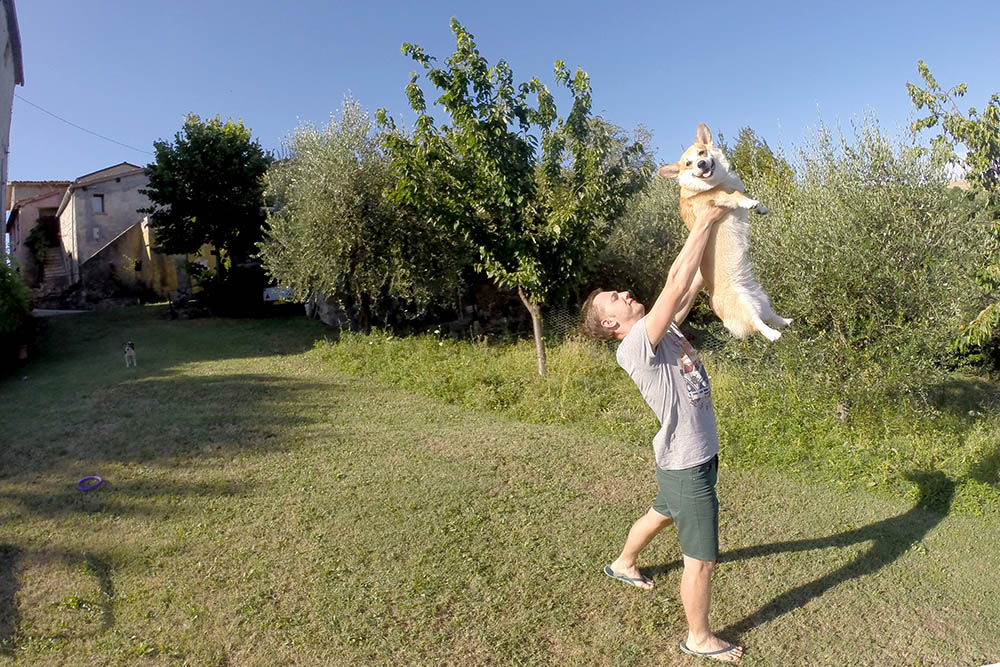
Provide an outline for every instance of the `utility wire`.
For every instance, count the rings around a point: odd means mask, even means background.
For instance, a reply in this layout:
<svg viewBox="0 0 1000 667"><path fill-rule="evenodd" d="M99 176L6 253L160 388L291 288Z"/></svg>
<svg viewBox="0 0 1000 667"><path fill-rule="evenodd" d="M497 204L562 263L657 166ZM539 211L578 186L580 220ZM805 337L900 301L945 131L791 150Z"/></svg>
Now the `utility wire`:
<svg viewBox="0 0 1000 667"><path fill-rule="evenodd" d="M102 135L67 120L51 112L15 93L14 97L65 123L83 131L103 139L138 152L144 153L150 155L156 155L152 152L137 148Z"/></svg>

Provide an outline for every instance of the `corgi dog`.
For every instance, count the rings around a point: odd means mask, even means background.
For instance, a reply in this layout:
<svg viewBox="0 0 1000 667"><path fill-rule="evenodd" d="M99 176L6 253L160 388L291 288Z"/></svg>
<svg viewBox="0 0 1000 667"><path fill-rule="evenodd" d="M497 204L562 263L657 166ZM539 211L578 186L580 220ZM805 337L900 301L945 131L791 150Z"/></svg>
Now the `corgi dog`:
<svg viewBox="0 0 1000 667"><path fill-rule="evenodd" d="M774 313L769 299L754 276L748 253L750 238L748 209L765 215L768 211L760 202L745 196L743 182L731 168L723 152L715 146L709 129L703 122L697 127L695 143L685 151L677 162L659 167L658 174L662 177L676 179L680 186L680 214L689 231L699 214L708 207L717 206L732 209L712 228L699 271L709 292L711 307L732 334L741 340L757 331L770 341L779 339L782 333L769 325L782 328L793 322Z"/></svg>
<svg viewBox="0 0 1000 667"><path fill-rule="evenodd" d="M136 355L134 343L130 341L124 344L124 352L126 367L134 367L137 365L136 360Z"/></svg>

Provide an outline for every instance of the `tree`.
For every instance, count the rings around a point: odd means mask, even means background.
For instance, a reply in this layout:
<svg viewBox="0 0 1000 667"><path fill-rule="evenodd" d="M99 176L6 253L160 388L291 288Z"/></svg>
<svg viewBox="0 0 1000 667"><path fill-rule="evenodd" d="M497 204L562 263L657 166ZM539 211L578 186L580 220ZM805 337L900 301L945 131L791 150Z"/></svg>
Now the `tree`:
<svg viewBox="0 0 1000 667"><path fill-rule="evenodd" d="M473 36L454 18L450 26L456 38L456 50L441 69L433 66L433 58L415 44L404 43L401 51L423 67L430 82L442 93L435 102L449 114L451 123L436 127L414 72L406 89L409 102L417 117L413 137L400 133L382 108L377 118L391 130L386 139L399 181L393 195L439 227L461 233L478 252L480 268L500 287L515 290L531 316L540 375L546 373L541 306L566 294L580 282L615 219L620 215L630 197L648 183L653 163L639 142L623 145L615 127L591 115L591 88L588 75L579 68L572 76L562 61L555 61L555 79L572 97L572 109L565 119L558 117L553 94L536 78L515 87L511 67L502 59L491 67L478 51ZM536 106L529 104L528 95L534 95Z"/></svg>
<svg viewBox="0 0 1000 667"><path fill-rule="evenodd" d="M461 268L469 263L467 244L386 198L384 192L396 185L389 158L382 149L384 138L373 130L372 121L356 101L345 100L339 118L332 116L329 125L320 129L307 125L299 127L287 144L288 158L274 164L267 174L267 196L277 202L276 210L268 216L268 229L259 254L269 275L280 284L293 286L296 297L302 300L319 293L358 305L362 329L367 329L373 309L386 300L400 300L416 304L418 308L458 292Z"/></svg>
<svg viewBox="0 0 1000 667"><path fill-rule="evenodd" d="M140 192L147 195L153 205L138 212L150 214L150 225L156 235L158 251L171 254L196 253L203 244L210 244L217 259L218 279L223 282L228 264L245 260L262 236L264 175L271 160L241 121L221 121L219 116L203 121L195 114L189 114L181 131L176 134L174 142L154 141L156 161L145 167L150 186Z"/></svg>
<svg viewBox="0 0 1000 667"><path fill-rule="evenodd" d="M925 87L907 83L909 95L918 110L926 108L928 115L914 122L911 128L916 132L940 125L940 132L933 140L933 153L941 162L962 163L968 168L967 180L982 194L989 209L991 220L989 259L976 273L980 287L994 302L986 307L965 327L956 344L958 351L965 352L971 348L987 344L1000 331L1000 226L1000 94L994 93L981 114L973 108L963 115L954 98L965 96L967 89L966 84L959 84L947 92L940 87L923 61L918 61L918 70ZM963 145L968 153L960 161L955 150L956 143Z"/></svg>
<svg viewBox="0 0 1000 667"><path fill-rule="evenodd" d="M720 143L730 162L732 167L744 180L758 182L767 186L790 191L794 177L794 171L791 166L783 157L775 155L765 141L758 138L752 128L744 127L739 132L736 143L732 149L727 149L722 140Z"/></svg>
<svg viewBox="0 0 1000 667"><path fill-rule="evenodd" d="M29 289L15 269L0 257L0 336L7 336L18 331L30 315L30 294Z"/></svg>
<svg viewBox="0 0 1000 667"><path fill-rule="evenodd" d="M0 376L7 372L17 364L19 347L30 342L33 332L29 324L31 320L30 291L15 268L6 261L10 258L0 256Z"/></svg>

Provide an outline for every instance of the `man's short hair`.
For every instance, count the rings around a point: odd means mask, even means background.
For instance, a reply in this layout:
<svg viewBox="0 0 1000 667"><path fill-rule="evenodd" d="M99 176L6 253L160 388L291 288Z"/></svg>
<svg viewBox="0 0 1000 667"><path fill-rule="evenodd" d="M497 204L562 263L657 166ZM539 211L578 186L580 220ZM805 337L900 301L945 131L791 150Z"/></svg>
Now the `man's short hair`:
<svg viewBox="0 0 1000 667"><path fill-rule="evenodd" d="M583 333L589 337L604 340L616 340L615 331L602 325L603 313L594 305L594 301L597 296L605 290L599 288L594 290L589 294L582 307L580 325Z"/></svg>

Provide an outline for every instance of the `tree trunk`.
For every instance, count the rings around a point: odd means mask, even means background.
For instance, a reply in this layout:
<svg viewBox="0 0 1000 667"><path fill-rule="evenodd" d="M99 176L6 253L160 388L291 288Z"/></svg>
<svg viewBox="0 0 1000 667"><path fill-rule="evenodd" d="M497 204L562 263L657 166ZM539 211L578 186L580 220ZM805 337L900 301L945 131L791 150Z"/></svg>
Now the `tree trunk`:
<svg viewBox="0 0 1000 667"><path fill-rule="evenodd" d="M371 299L369 294L363 293L360 298L359 309L359 328L362 333L366 335L371 333Z"/></svg>
<svg viewBox="0 0 1000 667"><path fill-rule="evenodd" d="M212 253L216 259L216 281L218 285L222 285L225 281L226 275L226 271L223 262L222 251L220 247L216 245L212 245Z"/></svg>
<svg viewBox="0 0 1000 667"><path fill-rule="evenodd" d="M544 376L546 373L546 358L545 347L543 337L543 326L541 317L540 306L533 304L522 288L518 287L518 294L531 316L535 341L539 375Z"/></svg>

